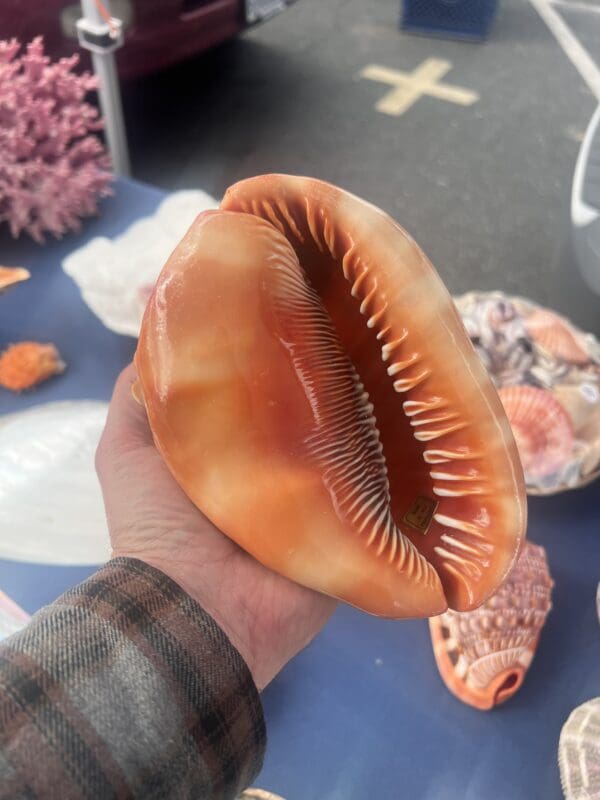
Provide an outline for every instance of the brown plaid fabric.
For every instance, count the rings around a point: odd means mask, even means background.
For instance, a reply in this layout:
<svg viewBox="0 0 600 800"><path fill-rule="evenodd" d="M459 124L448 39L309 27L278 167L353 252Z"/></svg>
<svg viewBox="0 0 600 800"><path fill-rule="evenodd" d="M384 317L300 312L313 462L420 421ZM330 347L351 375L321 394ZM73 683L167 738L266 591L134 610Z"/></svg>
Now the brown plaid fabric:
<svg viewBox="0 0 600 800"><path fill-rule="evenodd" d="M224 800L235 797L258 774L264 753L265 727L258 693L245 663L212 618L164 574L138 560L119 558L36 614L29 625L0 644L0 797L22 800L88 798L92 800L116 798Z"/></svg>

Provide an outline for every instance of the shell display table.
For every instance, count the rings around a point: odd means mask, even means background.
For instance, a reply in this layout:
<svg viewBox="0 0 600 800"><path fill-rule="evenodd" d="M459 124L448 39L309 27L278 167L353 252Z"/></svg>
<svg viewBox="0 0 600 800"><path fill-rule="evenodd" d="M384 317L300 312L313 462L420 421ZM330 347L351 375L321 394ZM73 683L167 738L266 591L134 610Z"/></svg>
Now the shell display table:
<svg viewBox="0 0 600 800"><path fill-rule="evenodd" d="M392 622L373 618L342 606L316 641L290 664L263 694L270 742L263 771L254 784L291 800L362 800L366 797L479 800L506 798L513 800L558 800L562 797L556 754L561 727L574 707L600 694L600 632L594 599L600 574L600 483L549 498L530 498L529 538L545 547L554 581L553 604L536 656L520 691L501 708L484 713L463 705L447 691L436 668L426 621ZM134 354L135 340L109 331L83 302L77 286L61 269L62 260L95 236L117 237L135 220L153 213L165 197L160 191L133 182L119 180L113 197L103 203L101 216L86 224L81 234L41 246L25 241L13 242L4 233L0 239L3 263L29 268L33 278L2 299L0 342L6 343L22 339L55 342L68 366L67 372L23 396L0 393L0 415L59 401L108 401L116 375ZM68 546L78 541L77 514L69 507L69 485L64 485L64 528L60 533L60 547L49 548L42 514L32 513L30 526L20 521L18 541L6 525L7 491L0 469L0 589L31 613L90 574L107 538L102 519L98 521L97 546Z"/></svg>

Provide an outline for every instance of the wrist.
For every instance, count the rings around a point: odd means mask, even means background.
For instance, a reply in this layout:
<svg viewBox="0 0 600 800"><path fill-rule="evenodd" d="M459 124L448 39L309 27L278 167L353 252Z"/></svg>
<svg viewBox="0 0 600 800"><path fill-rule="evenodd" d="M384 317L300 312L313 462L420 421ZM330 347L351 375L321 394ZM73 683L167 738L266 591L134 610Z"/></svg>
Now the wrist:
<svg viewBox="0 0 600 800"><path fill-rule="evenodd" d="M155 555L145 556L120 552L113 553L113 557L129 557L138 559L159 570L170 578L208 614L214 619L246 664L259 691L267 685L273 676L258 657L252 639L250 622L247 618L249 613L240 605L235 606L231 597L223 597L221 592L215 593L213 583L209 585L199 577L199 570L193 566L189 570L185 565L165 559Z"/></svg>

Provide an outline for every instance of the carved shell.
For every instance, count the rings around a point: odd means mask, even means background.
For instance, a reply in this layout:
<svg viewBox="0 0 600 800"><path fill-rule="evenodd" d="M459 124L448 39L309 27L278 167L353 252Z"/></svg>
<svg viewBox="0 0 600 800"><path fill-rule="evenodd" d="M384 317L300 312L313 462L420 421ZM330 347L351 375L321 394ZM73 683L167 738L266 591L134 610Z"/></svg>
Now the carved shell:
<svg viewBox="0 0 600 800"><path fill-rule="evenodd" d="M578 335L567 320L554 312L544 309L537 309L527 317L525 324L527 330L536 344L542 348L553 357L575 364L582 365L590 361L590 356L583 343L579 341Z"/></svg>
<svg viewBox="0 0 600 800"><path fill-rule="evenodd" d="M513 386L499 388L499 395L513 430L527 482L532 482L561 471L571 457L574 441L573 426L569 416L563 406L549 391L531 386Z"/></svg>
<svg viewBox="0 0 600 800"><path fill-rule="evenodd" d="M335 187L312 179L272 175L246 180L227 190L221 210L202 213L164 267L147 305L135 359L142 396L158 448L188 497L225 533L264 564L298 582L385 617L428 616L448 607L471 608L492 593L510 566L525 534L524 486L514 438L494 388L473 351L446 289L415 242L382 211Z"/></svg>
<svg viewBox="0 0 600 800"><path fill-rule="evenodd" d="M559 764L562 787L566 800L600 800L600 698L595 698L577 707L571 714L562 728L559 743Z"/></svg>
<svg viewBox="0 0 600 800"><path fill-rule="evenodd" d="M516 565L497 593L476 610L462 613L451 611L429 620L435 658L441 675L449 690L465 703L480 709L489 709L505 701L515 693L521 685L535 652L542 627L551 608L551 591L553 583L549 573L544 548L527 542Z"/></svg>

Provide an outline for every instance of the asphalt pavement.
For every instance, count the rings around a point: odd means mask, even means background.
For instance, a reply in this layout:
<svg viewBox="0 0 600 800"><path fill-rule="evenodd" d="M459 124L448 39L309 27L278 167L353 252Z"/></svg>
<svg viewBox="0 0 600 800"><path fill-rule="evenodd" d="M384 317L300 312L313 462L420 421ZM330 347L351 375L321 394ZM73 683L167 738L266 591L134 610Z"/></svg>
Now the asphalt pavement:
<svg viewBox="0 0 600 800"><path fill-rule="evenodd" d="M400 3L393 0L299 0L286 12L243 34L235 41L173 69L124 87L124 99L135 177L167 189L199 187L220 197L228 185L246 176L275 171L310 175L329 180L379 205L397 219L423 247L454 294L474 289L502 289L564 310L585 327L592 327L600 306L582 286L568 244L568 212L573 168L583 134L597 101L528 0L499 0L499 12L488 41L477 44L409 35L398 30ZM592 56L600 56L600 14L576 7L562 8ZM374 77L415 74L422 77L408 102L402 77L399 105L407 106L398 117L375 107L395 87Z"/></svg>

